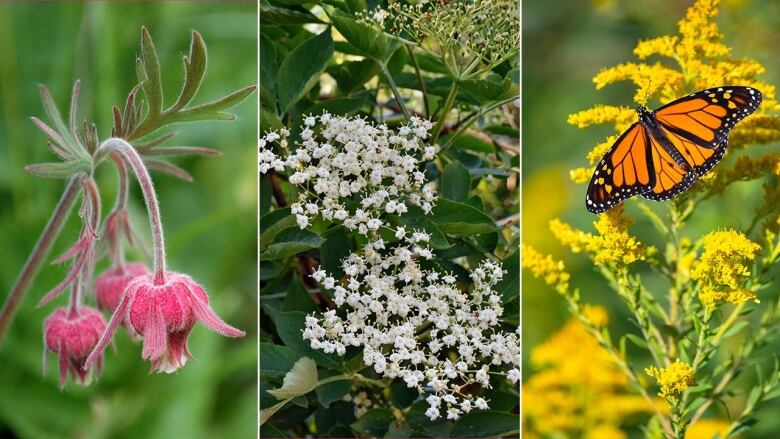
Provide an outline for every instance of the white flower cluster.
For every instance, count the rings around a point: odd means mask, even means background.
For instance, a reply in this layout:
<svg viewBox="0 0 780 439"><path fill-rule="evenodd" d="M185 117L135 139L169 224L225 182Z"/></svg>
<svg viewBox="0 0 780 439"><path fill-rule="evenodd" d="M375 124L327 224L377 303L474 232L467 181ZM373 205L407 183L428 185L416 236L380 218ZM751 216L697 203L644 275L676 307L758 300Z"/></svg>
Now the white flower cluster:
<svg viewBox="0 0 780 439"><path fill-rule="evenodd" d="M309 340L312 348L343 355L349 346L362 347L364 363L386 378L401 378L409 388L416 388L420 395L428 394L426 400L429 405L426 415L433 420L441 416L456 419L474 408L488 409L488 401L462 392L462 388L476 384L484 388L491 388L489 373L504 366L512 369L505 376L513 382L519 381L520 353L519 333L501 331L498 320L503 314L500 297L492 288L502 279L504 272L499 264L487 261L471 271L472 288L465 292L458 287L454 276L424 269L418 261L433 258L425 243L430 239L427 234L420 232L407 233L399 227L397 243L388 243L376 236L357 253L352 253L341 262L349 280L343 285L320 269L312 276L326 288L332 290L338 310L330 310L321 316L307 315L303 338Z"/></svg>
<svg viewBox="0 0 780 439"><path fill-rule="evenodd" d="M282 149L287 149L290 132L286 129L266 133L259 141L259 171L264 174L272 169L278 172L289 171L289 182L304 189L297 203L290 206L301 229L307 227L313 217L319 216L330 221L340 221L348 230L357 230L364 235L378 231L385 223L380 217L385 214L402 214L407 212L410 205L418 206L426 213L430 212L435 201L434 191L426 184L423 163L435 158L436 148L423 143L433 125L428 121L413 116L408 125L402 125L396 133L385 125L374 125L359 117L351 118L333 116L326 112L319 116L305 117L298 146L285 157L280 157L272 151L271 144L278 142Z"/></svg>

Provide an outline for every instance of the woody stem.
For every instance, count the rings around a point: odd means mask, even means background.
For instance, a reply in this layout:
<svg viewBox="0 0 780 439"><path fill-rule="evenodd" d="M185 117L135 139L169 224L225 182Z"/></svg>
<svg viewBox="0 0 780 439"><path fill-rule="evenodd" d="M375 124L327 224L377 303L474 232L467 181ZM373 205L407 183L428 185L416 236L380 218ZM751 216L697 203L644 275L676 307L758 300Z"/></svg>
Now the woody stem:
<svg viewBox="0 0 780 439"><path fill-rule="evenodd" d="M0 312L0 341L2 341L24 295L37 274L41 266L63 226L65 221L73 206L80 191L83 175L71 177L66 186L56 207L16 280Z"/></svg>
<svg viewBox="0 0 780 439"><path fill-rule="evenodd" d="M135 174L143 193L148 213L153 242L153 262L154 280L157 285L165 282L166 272L166 263L163 232L158 202L151 178L143 161L134 148L124 140L119 138L109 138L101 144L96 152L97 157L110 152L117 152L123 157Z"/></svg>

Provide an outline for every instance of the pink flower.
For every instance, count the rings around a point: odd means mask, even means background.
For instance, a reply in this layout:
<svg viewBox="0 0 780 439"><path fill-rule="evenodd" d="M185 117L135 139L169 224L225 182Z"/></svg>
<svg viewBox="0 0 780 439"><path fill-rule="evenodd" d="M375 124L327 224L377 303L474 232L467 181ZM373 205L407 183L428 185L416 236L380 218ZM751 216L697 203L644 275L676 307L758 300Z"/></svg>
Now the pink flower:
<svg viewBox="0 0 780 439"><path fill-rule="evenodd" d="M141 263L127 263L129 264L117 265L108 269L99 275L96 279L96 296L99 308L106 311L113 312L117 307L127 286L135 277L149 273L148 267Z"/></svg>
<svg viewBox="0 0 780 439"><path fill-rule="evenodd" d="M119 324L124 320L128 320L132 329L143 337L142 358L152 361L152 371L171 373L182 367L191 356L187 344L188 336L196 321L201 321L206 327L225 336L236 337L244 336L245 332L230 326L219 318L208 305L208 297L204 289L187 275L171 272L165 274L165 280L156 283L154 274L148 274L136 277L128 285L122 298L98 344L89 356L84 367L87 368L97 360L115 333Z"/></svg>
<svg viewBox="0 0 780 439"><path fill-rule="evenodd" d="M92 307L80 306L74 310L63 308L56 309L44 322L44 339L46 347L44 354L44 376L47 368L46 355L49 351L58 354L59 362L60 386L64 388L68 370L79 383L84 385L89 383L90 375L89 367L84 366L87 357L97 344L101 334L106 329L106 323L100 311ZM97 363L99 372L102 368L102 352L92 361Z"/></svg>

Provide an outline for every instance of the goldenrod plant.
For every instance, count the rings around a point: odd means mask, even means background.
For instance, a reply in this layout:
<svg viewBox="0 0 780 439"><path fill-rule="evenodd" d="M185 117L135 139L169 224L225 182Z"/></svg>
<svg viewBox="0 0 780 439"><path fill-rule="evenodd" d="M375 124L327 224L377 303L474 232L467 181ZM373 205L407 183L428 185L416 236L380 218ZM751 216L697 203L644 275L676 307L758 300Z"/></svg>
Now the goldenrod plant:
<svg viewBox="0 0 780 439"><path fill-rule="evenodd" d="M679 33L640 41L633 52L639 60L604 69L592 79L598 89L620 81L629 81L635 85L634 102L641 106L654 99L662 104L702 89L730 84L754 87L765 97L757 111L735 127L729 139L726 159L681 195L662 204L632 198L594 220L595 232L580 230L556 218L549 225L553 236L572 252L587 256L608 286L625 305L636 330L613 334L607 325L588 317L588 289L578 287L577 279L570 277L561 261L524 245L522 265L563 296L570 310L626 380L629 389L644 400L643 409L650 413L644 429L647 437L685 438L708 431L722 438L739 436L761 419L755 413L767 401L780 394L777 355L761 350L774 339L779 326L776 320L778 305L772 273L780 255L777 156L756 146L780 141L780 121L775 87L761 80L763 65L733 52L726 44L716 22L719 0L696 0L679 23ZM766 179L763 204L743 207L755 211L747 225L724 222L715 230L692 236L689 229L701 220L699 205L709 198L722 195L725 189L740 181ZM622 132L636 120L636 110L623 106L599 105L570 115L567 122L581 128L610 123L616 132L586 155L591 166L599 160ZM592 437L593 426L580 423L573 427L563 426L555 432L573 431L582 437ZM571 170L572 181L586 184L594 168L583 167ZM650 238L633 234L632 224L652 224L656 235ZM544 427L544 419L525 406L528 417ZM525 385L532 390L538 379L533 375ZM623 431L602 437L627 437ZM746 389L742 374L753 378ZM534 432L542 436L550 431L539 428Z"/></svg>

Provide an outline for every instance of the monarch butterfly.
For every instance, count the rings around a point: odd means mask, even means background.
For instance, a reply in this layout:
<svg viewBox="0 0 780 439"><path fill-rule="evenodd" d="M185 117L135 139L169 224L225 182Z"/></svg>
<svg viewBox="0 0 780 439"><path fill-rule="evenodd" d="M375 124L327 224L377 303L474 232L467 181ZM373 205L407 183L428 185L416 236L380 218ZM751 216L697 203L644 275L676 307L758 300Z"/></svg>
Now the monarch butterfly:
<svg viewBox="0 0 780 439"><path fill-rule="evenodd" d="M727 145L729 132L735 124L755 111L762 101L762 94L754 88L739 86L723 86L697 92L676 100L653 111L641 106L637 107L638 121L631 125L611 147L598 164L591 179L586 196L586 208L593 213L601 213L614 207L625 199L635 195L654 200L664 200L672 198L691 187L697 178L705 174L723 158Z"/></svg>

